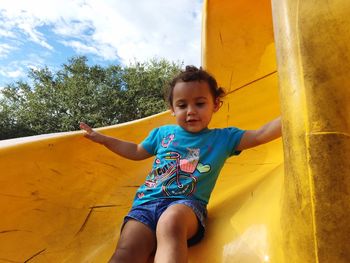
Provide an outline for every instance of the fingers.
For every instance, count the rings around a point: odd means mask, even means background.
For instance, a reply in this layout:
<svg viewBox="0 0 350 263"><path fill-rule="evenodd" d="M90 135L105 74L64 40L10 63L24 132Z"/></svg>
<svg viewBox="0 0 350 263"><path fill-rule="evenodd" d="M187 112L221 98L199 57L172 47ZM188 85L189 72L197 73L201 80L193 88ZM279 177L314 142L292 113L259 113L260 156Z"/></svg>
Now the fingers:
<svg viewBox="0 0 350 263"><path fill-rule="evenodd" d="M93 132L93 129L88 125L83 122L82 121L79 125L80 128L84 130L89 134Z"/></svg>
<svg viewBox="0 0 350 263"><path fill-rule="evenodd" d="M97 132L94 131L90 126L83 122L80 122L79 126L81 129L86 131L86 134L84 134L84 137L98 143L102 143L103 136Z"/></svg>

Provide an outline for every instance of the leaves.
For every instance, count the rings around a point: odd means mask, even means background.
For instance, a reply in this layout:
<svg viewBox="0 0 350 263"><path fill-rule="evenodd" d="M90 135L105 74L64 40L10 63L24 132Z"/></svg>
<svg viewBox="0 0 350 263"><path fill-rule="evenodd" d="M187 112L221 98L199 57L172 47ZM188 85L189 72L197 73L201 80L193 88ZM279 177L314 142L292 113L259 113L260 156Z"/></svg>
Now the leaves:
<svg viewBox="0 0 350 263"><path fill-rule="evenodd" d="M163 111L167 108L163 98L163 90L173 76L179 72L181 64L155 59L141 63L136 61L128 66L112 65L105 68L98 65L89 66L86 56L69 58L68 64L64 64L60 70L53 72L46 67L36 70L31 70L29 74L30 83L18 82L9 85L2 90L0 96L0 139L3 139L48 133L76 130L80 121L88 122L92 127L100 127L124 122L148 116Z"/></svg>

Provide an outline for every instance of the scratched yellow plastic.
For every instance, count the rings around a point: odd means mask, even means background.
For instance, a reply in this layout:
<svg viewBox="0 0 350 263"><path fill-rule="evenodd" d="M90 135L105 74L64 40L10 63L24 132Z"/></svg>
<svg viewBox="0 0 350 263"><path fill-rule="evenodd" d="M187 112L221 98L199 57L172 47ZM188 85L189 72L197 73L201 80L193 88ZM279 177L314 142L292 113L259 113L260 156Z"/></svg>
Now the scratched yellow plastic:
<svg viewBox="0 0 350 263"><path fill-rule="evenodd" d="M209 0L203 4L202 64L215 75L228 94L221 109L214 117L212 127L238 126L244 129L255 129L283 112L284 138L273 142L244 152L239 156L228 160L221 174L209 204L208 228L204 240L189 250L190 262L258 263L263 262L349 262L349 205L349 153L349 94L344 87L349 87L349 78L343 74L349 71L349 39L349 7L348 0L339 0L332 6L322 3L312 6L310 1L273 1L273 13L269 0ZM107 262L115 247L122 219L130 207L136 188L143 182L152 160L138 162L126 160L83 138L81 131L12 140L0 142L0 262ZM99 131L124 139L140 142L152 128L175 121L168 111L156 116L121 125L103 128ZM332 90L313 97L312 82L324 88L336 67L338 74L331 80ZM322 28L332 22L336 31L331 34L332 39L320 37L312 22ZM327 58L312 60L325 51L326 40L333 43L332 49L327 51ZM324 117L324 108L334 114L331 122ZM322 112L314 102L316 96L322 103ZM300 25L307 21L308 36ZM311 47L305 44L309 38L313 41ZM342 51L337 53L336 44ZM332 154L323 147L332 149Z"/></svg>

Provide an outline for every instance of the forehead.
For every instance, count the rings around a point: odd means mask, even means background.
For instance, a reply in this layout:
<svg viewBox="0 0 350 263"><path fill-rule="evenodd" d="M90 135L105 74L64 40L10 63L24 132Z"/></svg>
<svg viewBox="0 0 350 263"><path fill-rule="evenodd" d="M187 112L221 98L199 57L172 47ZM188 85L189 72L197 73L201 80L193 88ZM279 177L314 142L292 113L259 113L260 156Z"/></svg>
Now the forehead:
<svg viewBox="0 0 350 263"><path fill-rule="evenodd" d="M203 81L193 81L189 82L177 82L173 90L173 98L174 100L191 98L202 97L212 97L208 83Z"/></svg>

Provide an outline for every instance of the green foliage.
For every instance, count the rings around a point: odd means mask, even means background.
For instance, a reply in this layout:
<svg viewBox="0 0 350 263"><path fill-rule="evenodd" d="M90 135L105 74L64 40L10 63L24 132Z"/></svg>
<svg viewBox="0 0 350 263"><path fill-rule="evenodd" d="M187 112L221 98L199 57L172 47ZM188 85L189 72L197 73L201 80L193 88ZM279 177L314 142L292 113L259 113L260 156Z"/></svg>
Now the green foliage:
<svg viewBox="0 0 350 263"><path fill-rule="evenodd" d="M105 68L97 65L89 66L86 57L73 57L56 72L52 72L46 67L36 70L32 70L29 74L30 84L23 82L16 82L5 87L0 93L0 139L4 139L48 133L77 130L79 121L85 121L95 128L124 122L145 117L165 110L167 107L163 99L163 89L175 74L179 72L181 65L163 60L151 60L143 63L137 62L132 63L128 66L112 65Z"/></svg>

